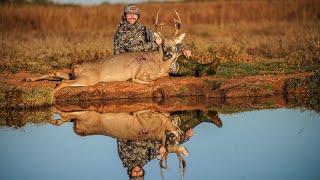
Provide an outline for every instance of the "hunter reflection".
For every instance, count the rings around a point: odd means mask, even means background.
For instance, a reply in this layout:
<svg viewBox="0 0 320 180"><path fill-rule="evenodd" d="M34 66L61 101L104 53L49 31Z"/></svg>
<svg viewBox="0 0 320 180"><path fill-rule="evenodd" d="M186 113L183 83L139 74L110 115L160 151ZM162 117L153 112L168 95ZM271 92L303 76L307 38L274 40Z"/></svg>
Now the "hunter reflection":
<svg viewBox="0 0 320 180"><path fill-rule="evenodd" d="M223 126L217 112L218 111L203 111L199 110L189 111L180 111L168 113L155 112L150 110L144 110L131 113L101 113L93 111L64 112L54 108L53 111L61 116L61 119L52 121L53 124L57 126L70 121L74 123L74 128L75 133L81 136L96 135L103 135L118 139L117 140L118 153L123 165L127 169L127 173L130 179L144 179L145 173L143 167L149 162L154 159L159 159L160 171L163 177L163 169L167 169L167 158L170 153L175 153L179 159L181 171L181 177L183 177L186 170L186 163L183 156L188 157L189 152L182 144L190 139L194 135L193 128L203 122L207 122L214 123L219 127ZM165 161L165 166L162 162Z"/></svg>

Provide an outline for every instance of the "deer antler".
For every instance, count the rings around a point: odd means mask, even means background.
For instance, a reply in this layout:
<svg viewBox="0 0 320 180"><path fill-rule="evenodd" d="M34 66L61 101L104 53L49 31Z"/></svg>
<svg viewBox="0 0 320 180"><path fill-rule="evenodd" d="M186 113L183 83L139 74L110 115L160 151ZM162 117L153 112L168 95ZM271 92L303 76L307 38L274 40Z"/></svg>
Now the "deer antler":
<svg viewBox="0 0 320 180"><path fill-rule="evenodd" d="M169 152L165 152L163 157L160 159L159 163L160 167L160 171L162 179L165 180L163 173L163 169L168 169L167 161L168 153ZM163 166L163 160L165 160L165 166Z"/></svg>
<svg viewBox="0 0 320 180"><path fill-rule="evenodd" d="M156 19L155 22L155 27L156 33L158 33L162 38L162 34L163 26L166 24L162 22L159 24L158 23L158 17L160 10L160 8L157 13Z"/></svg>
<svg viewBox="0 0 320 180"><path fill-rule="evenodd" d="M177 152L175 152L178 157L179 161L179 168L182 174L181 175L180 180L183 179L186 169L186 163L184 159L182 157L179 152L175 151ZM181 167L182 164L182 169Z"/></svg>
<svg viewBox="0 0 320 180"><path fill-rule="evenodd" d="M183 158L180 153L187 157L189 156L189 153L187 149L182 146L178 145L175 145L169 144L167 148L167 150L161 158L159 162L161 175L163 179L164 180L163 169L168 169L167 159L170 152L171 153L175 153L177 156L179 160L179 169L181 174L180 179L180 180L184 177L186 170L186 163L184 159ZM163 161L165 161L165 166L163 165ZM181 166L182 164L182 168Z"/></svg>
<svg viewBox="0 0 320 180"><path fill-rule="evenodd" d="M178 18L178 20L174 18L173 18L175 26L175 32L173 37L177 36L180 30L181 26L181 20L179 16L179 15L175 9L174 10Z"/></svg>

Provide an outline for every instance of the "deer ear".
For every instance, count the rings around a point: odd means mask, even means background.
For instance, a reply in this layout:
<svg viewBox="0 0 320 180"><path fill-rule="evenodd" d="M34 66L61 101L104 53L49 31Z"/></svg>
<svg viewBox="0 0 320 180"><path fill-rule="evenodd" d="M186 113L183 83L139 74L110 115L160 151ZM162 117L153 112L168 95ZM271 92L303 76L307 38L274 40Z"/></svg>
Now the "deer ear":
<svg viewBox="0 0 320 180"><path fill-rule="evenodd" d="M177 36L174 40L176 44L181 43L185 36L185 33L181 34L178 38Z"/></svg>

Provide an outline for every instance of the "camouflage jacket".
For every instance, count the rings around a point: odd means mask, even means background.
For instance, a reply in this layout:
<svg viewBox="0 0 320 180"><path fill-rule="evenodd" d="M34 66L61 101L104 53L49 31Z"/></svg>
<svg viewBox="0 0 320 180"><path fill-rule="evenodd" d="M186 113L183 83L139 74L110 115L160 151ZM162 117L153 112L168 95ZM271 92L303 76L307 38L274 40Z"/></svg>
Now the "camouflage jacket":
<svg viewBox="0 0 320 180"><path fill-rule="evenodd" d="M118 152L119 156L122 161L124 167L127 168L133 168L134 166L138 166L142 167L147 164L147 163L153 159L157 158L157 157L159 153L159 149L161 145L161 141L151 140L142 141L128 140L124 140L118 139L117 142ZM178 126L181 124L180 116L174 115L169 117L173 124L177 129L180 136L180 142L181 144L189 140L184 138L185 134L183 131L182 132Z"/></svg>
<svg viewBox="0 0 320 180"><path fill-rule="evenodd" d="M134 166L138 166L142 167L148 163L151 160L156 158L158 153L158 150L161 144L160 141L149 140L143 141L126 140L122 140L118 139L117 141L118 151L119 156L122 161L124 167L127 168L133 168Z"/></svg>
<svg viewBox="0 0 320 180"><path fill-rule="evenodd" d="M149 51L156 50L158 46L154 43L155 39L154 35L152 30L147 28L147 27L142 25L138 22L133 25L129 24L128 22L124 20L118 26L118 28L114 36L114 54L117 54L126 52L141 51Z"/></svg>

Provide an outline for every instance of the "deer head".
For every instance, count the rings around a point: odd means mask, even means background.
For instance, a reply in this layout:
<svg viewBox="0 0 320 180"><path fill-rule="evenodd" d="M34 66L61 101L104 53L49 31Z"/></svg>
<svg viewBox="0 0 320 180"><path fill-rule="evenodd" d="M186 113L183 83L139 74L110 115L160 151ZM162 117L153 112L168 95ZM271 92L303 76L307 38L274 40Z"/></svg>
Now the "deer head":
<svg viewBox="0 0 320 180"><path fill-rule="evenodd" d="M163 180L164 178L165 180L163 173L163 169L168 169L168 164L167 162L169 153L175 153L179 159L179 167L181 174L180 178L181 180L184 176L186 169L186 163L181 154L185 156L185 157L189 157L189 153L187 149L181 145L179 144L173 144L175 145L169 144L167 147L167 152L166 150L162 156L161 154L158 158L160 159L159 163L160 167L160 172ZM163 161L165 161L165 165L163 165Z"/></svg>
<svg viewBox="0 0 320 180"><path fill-rule="evenodd" d="M178 57L177 50L177 44L181 43L185 36L185 33L182 34L178 36L179 31L180 31L181 24L181 20L176 10L174 9L175 12L178 18L178 20L174 18L173 18L175 26L175 32L173 36L171 37L165 37L162 33L163 26L166 24L162 22L158 24L158 18L160 10L157 13L155 24L156 33L155 34L156 37L160 37L162 39L162 43L159 48L160 54L161 52L164 60L173 60Z"/></svg>

